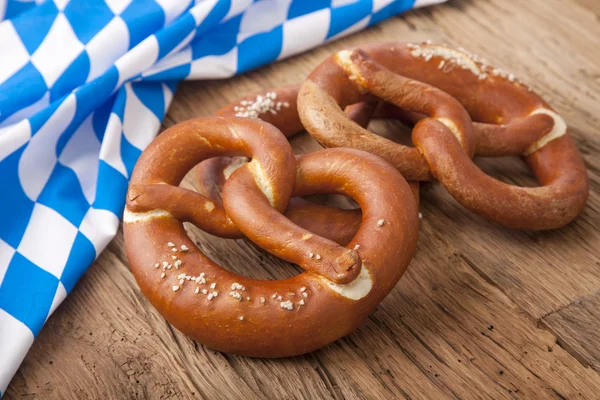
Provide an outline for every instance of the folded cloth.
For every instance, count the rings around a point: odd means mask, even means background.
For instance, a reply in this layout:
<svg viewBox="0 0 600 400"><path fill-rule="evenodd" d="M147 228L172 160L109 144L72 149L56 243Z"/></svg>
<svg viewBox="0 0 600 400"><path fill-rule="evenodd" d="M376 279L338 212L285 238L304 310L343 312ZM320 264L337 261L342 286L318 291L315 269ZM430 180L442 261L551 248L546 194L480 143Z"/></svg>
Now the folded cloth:
<svg viewBox="0 0 600 400"><path fill-rule="evenodd" d="M116 233L123 210L129 176L140 153L157 133L179 80L224 78L279 60L364 28L410 8L440 2L444 0L282 0L278 1L224 0L58 0L52 1L0 0L0 177L4 190L0 196L0 397L46 320L72 289L77 281Z"/></svg>

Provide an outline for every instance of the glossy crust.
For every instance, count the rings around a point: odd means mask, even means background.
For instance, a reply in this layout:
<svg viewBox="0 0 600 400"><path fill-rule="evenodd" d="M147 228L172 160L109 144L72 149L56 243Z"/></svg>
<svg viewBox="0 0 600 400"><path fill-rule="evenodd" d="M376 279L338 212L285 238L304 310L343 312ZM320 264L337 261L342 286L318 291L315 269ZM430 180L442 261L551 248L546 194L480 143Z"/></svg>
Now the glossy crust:
<svg viewBox="0 0 600 400"><path fill-rule="evenodd" d="M416 247L418 224L417 208L408 184L397 171L378 157L356 150L328 149L300 157L296 165L286 140L269 124L252 119L210 117L197 119L170 128L157 138L142 155L133 172L124 219L125 244L132 271L144 294L165 318L177 328L207 346L224 352L257 357L284 357L310 352L352 332L393 288L404 272ZM308 270L294 278L278 281L261 281L236 275L223 269L202 254L185 233L182 222L188 220L202 225L202 220L191 211L208 201L200 194L167 201L147 199L146 187L165 186L165 192L184 193L176 187L186 171L205 158L225 155L247 156L256 161L234 171L223 190L223 202L229 216L242 231L262 247ZM311 195L315 193L340 193L355 199L363 211L361 227L346 248L310 233L292 223L279 213L286 197ZM345 266L355 266L358 273L347 284L336 284L331 278ZM272 162L262 157L267 153L280 155ZM292 186L288 193L285 176ZM350 275L338 278L341 283ZM290 165L294 173L289 179Z"/></svg>
<svg viewBox="0 0 600 400"><path fill-rule="evenodd" d="M427 43L421 44L379 43L339 52L327 59L312 72L302 86L298 97L299 117L309 133L325 146L358 148L380 156L392 163L408 179L424 180L434 177L466 208L502 225L523 229L551 229L563 226L580 214L586 202L589 190L588 177L582 160L567 130L564 120L537 95L510 74L488 65L481 59L463 50ZM414 148L405 147L371 133L346 118L341 111L346 105L359 102L372 94L409 112L408 116L416 120L425 115L415 126L413 133ZM493 156L510 155L520 152L542 186L534 188L522 188L500 182L486 175L471 162L473 153ZM467 122L449 100L440 94L440 90L457 100L477 123L477 137L470 134ZM452 106L449 114L440 116L440 107L447 109Z"/></svg>

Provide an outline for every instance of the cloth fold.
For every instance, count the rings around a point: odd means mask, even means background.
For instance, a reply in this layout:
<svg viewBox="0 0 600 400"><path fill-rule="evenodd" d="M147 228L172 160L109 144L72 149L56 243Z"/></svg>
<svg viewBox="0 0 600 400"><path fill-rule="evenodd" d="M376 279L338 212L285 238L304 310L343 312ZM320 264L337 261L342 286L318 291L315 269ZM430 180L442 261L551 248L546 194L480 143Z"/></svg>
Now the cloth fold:
<svg viewBox="0 0 600 400"><path fill-rule="evenodd" d="M56 0L36 1L0 0L0 179L5 187L0 197L0 396L4 392L45 321L72 290L76 282L115 235L122 215L129 176L139 155L157 133L180 80L226 78L293 55L369 26L411 8L441 2L445 0L199 0Z"/></svg>

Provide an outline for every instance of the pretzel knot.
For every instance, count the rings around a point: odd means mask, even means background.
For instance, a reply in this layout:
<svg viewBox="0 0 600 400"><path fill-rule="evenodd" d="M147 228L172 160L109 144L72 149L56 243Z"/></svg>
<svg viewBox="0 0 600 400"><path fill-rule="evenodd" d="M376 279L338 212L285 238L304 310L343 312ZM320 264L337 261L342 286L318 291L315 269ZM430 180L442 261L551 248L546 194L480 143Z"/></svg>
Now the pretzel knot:
<svg viewBox="0 0 600 400"><path fill-rule="evenodd" d="M394 287L408 265L416 246L418 223L417 209L408 184L394 168L377 157L361 151L345 149L330 149L295 158L285 137L273 126L260 120L231 117L208 117L193 120L174 126L155 139L140 157L132 175L124 218L125 245L132 270L143 292L157 309L177 328L204 344L221 351L257 357L280 357L306 353L331 342L352 331ZM182 222L188 222L217 231L232 232L230 226L238 226L241 232L264 249L286 260L300 265L306 272L289 279L277 281L262 281L236 275L224 269L205 256L187 236ZM301 228L281 214L292 196L304 196L316 193L335 193L347 195L357 201L362 209L362 222L356 234L346 247ZM223 188L221 209L203 195L177 186L188 171L204 159L222 156L244 156L252 159L233 171Z"/></svg>
<svg viewBox="0 0 600 400"><path fill-rule="evenodd" d="M583 162L567 130L565 121L540 98L512 75L490 66L482 59L463 50L427 43L421 45L385 43L363 47L364 51L355 49L341 51L327 59L311 73L301 88L298 100L299 113L303 124L312 136L327 147L349 147L365 150L382 157L394 165L407 179L426 180L434 177L466 208L496 222L510 227L526 229L553 229L567 224L581 212L588 196L588 179ZM416 148L405 147L372 134L346 118L341 111L345 105L362 101L370 93L400 108L426 117L415 125L412 136ZM533 188L516 187L495 180L476 167L471 160L474 153L485 155L511 155L518 150L542 186ZM469 114L477 123L477 138L473 136Z"/></svg>

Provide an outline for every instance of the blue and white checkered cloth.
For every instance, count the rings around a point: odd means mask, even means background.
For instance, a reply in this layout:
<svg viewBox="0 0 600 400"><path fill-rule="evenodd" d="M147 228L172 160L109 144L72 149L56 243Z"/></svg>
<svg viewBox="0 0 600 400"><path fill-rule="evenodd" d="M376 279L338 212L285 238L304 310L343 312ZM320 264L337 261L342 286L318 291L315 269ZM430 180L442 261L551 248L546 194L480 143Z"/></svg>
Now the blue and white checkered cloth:
<svg viewBox="0 0 600 400"><path fill-rule="evenodd" d="M0 198L0 397L46 320L72 289L77 281L116 233L123 210L129 176L140 153L157 133L179 80L225 78L292 55L369 26L407 9L444 0L264 0L102 0L0 0L0 178L3 188Z"/></svg>

